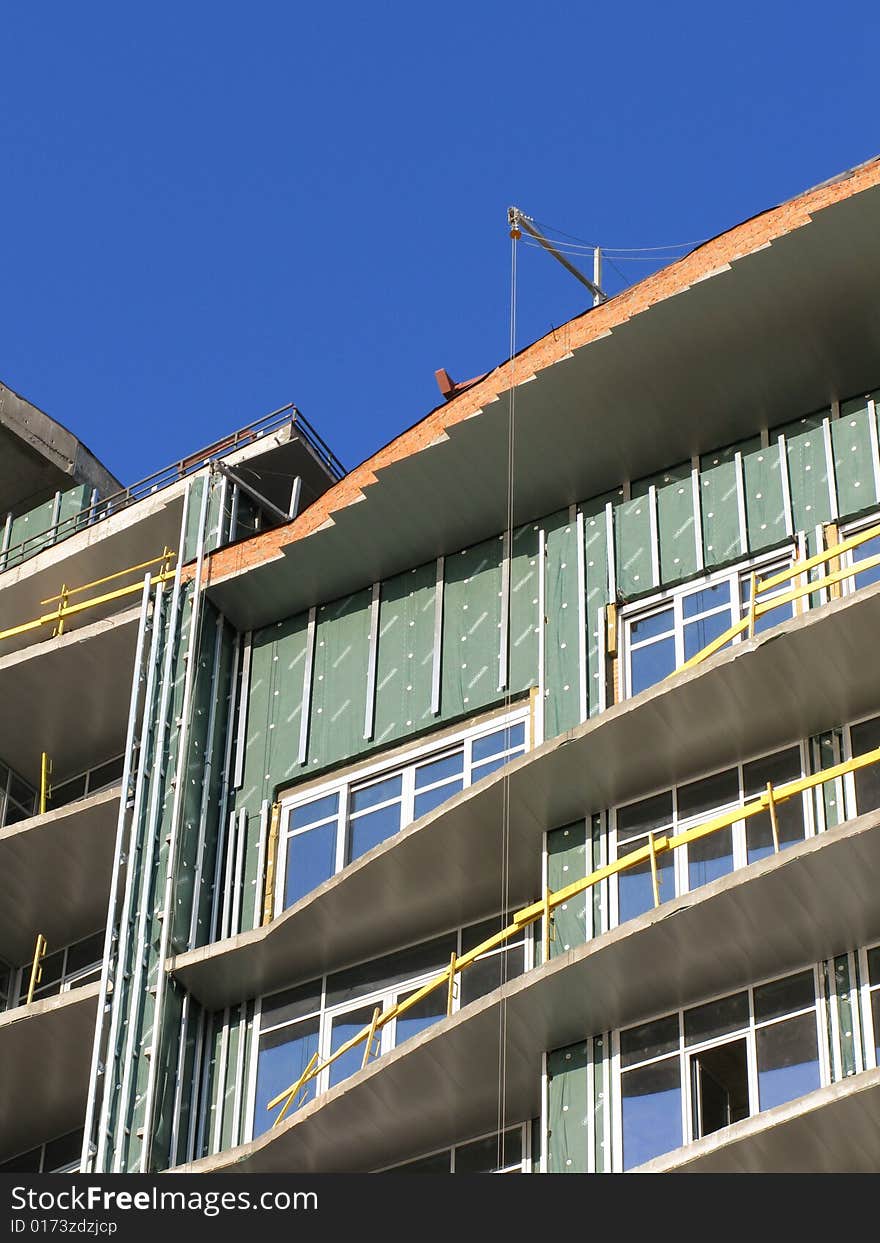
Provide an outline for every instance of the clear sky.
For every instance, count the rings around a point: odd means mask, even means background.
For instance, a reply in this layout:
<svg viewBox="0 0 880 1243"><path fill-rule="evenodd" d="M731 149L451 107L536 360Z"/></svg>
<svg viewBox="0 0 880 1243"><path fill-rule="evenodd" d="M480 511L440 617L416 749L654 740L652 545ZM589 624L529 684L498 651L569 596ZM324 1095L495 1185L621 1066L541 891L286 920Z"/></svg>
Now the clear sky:
<svg viewBox="0 0 880 1243"><path fill-rule="evenodd" d="M688 242L710 236L880 152L877 3L649 4L525 3L364 4L253 0L248 4L48 0L3 6L0 111L2 162L0 379L71 428L126 484L291 400L296 403L350 467L441 402L432 373L443 365L459 380L494 367L508 353L509 203L573 236L617 248ZM519 258L518 346L585 309L587 292L543 253L523 248ZM613 292L652 269L620 256L606 278Z"/></svg>

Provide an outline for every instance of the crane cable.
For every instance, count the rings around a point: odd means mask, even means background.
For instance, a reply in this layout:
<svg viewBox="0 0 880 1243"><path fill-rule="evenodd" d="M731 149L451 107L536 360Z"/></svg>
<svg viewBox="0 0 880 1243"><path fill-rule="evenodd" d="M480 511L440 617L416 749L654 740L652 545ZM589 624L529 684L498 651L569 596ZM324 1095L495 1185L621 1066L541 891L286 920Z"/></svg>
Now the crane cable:
<svg viewBox="0 0 880 1243"><path fill-rule="evenodd" d="M514 361L516 349L517 273L517 232L511 231L510 288L509 299L509 373L507 439L507 479L504 554L507 562L507 583L508 603L511 595L510 570L513 546L515 437L515 398ZM502 994L499 1010L498 1101L497 1132L497 1169L504 1166L504 1137L507 1108L507 998ZM501 908L501 922L503 927L507 918L510 902L510 778L505 766L505 774L502 780ZM507 666L503 671L505 716L509 714L511 702L509 635L510 620L509 603L505 614L508 634L505 646ZM508 954L502 953L501 986L507 982Z"/></svg>

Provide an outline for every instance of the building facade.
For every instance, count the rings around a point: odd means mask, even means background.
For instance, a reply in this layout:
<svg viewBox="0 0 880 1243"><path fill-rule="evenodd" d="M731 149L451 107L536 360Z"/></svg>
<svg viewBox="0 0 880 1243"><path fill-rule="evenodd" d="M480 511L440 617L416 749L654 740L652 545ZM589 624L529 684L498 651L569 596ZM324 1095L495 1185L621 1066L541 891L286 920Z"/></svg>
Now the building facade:
<svg viewBox="0 0 880 1243"><path fill-rule="evenodd" d="M113 1171L608 1172L634 1170L874 1170L880 1109L880 665L880 322L877 299L880 163L872 162L738 226L529 347L449 400L348 475L297 411L282 411L127 491L68 448L65 478L37 445L32 489L11 499L0 564L4 922L0 1046L8 1073L0 1090L0 1157L7 1169ZM26 419L0 408L3 435L18 446Z"/></svg>

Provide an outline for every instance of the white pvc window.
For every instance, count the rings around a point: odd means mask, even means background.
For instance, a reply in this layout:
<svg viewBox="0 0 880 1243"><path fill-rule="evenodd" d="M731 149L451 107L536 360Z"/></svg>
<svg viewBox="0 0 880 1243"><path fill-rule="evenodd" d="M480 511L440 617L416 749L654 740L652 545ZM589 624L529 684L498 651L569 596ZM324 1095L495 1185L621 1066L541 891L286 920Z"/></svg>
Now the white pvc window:
<svg viewBox="0 0 880 1243"><path fill-rule="evenodd" d="M845 565L856 566L862 561L880 555L880 534L875 536L845 553ZM843 581L844 592L848 594L880 581L880 564L867 569ZM842 541L849 538L868 528L880 524L880 513L875 513L869 517L841 527L840 533Z"/></svg>
<svg viewBox="0 0 880 1243"><path fill-rule="evenodd" d="M452 738L422 744L390 765L385 760L282 801L283 836L280 845L275 900L276 914L287 908L341 869L411 823L523 753L530 747L528 709L524 706Z"/></svg>
<svg viewBox="0 0 880 1243"><path fill-rule="evenodd" d="M46 954L41 963L42 973L40 980L34 991L33 1000L39 1000L99 979L102 967L105 933L101 931L87 938ZM26 1004L32 966L29 961L21 967L18 973L18 1005Z"/></svg>
<svg viewBox="0 0 880 1243"><path fill-rule="evenodd" d="M640 602L625 610L621 616L625 696L631 697L664 679L748 614L751 594L750 582L752 570L766 578L792 565L793 549L764 556L747 563ZM755 629L759 633L793 616L792 603L787 603L757 618ZM761 597L763 603L788 591L791 584L785 584Z"/></svg>
<svg viewBox="0 0 880 1243"><path fill-rule="evenodd" d="M503 1142L499 1143L498 1133L494 1132L384 1169L377 1172L450 1174L455 1173L484 1173L517 1174L531 1172L531 1123L526 1122L507 1128L503 1133Z"/></svg>
<svg viewBox="0 0 880 1243"><path fill-rule="evenodd" d="M859 973L861 981L862 1029L864 1035L866 1067L872 1068L880 1066L880 944L860 951Z"/></svg>
<svg viewBox="0 0 880 1243"><path fill-rule="evenodd" d="M799 743L756 758L614 809L609 818L611 859L619 859L648 844L651 832L656 836L678 834L761 794L771 781L775 787L800 778L808 772L804 745ZM657 858L659 897L661 902L693 890L774 852L774 846L769 811L733 824ZM647 861L620 873L611 885L612 924L620 924L649 910L654 904L651 864ZM812 803L807 791L777 805L780 850L794 844L815 832Z"/></svg>
<svg viewBox="0 0 880 1243"><path fill-rule="evenodd" d="M829 1082L824 1010L816 967L751 987L614 1033L612 1059L615 1119L615 1169L630 1169L753 1115L805 1095Z"/></svg>
<svg viewBox="0 0 880 1243"><path fill-rule="evenodd" d="M268 1111L265 1105L303 1074L314 1054L323 1062L370 1023L375 1009L386 1010L406 999L448 966L451 953L462 956L501 929L501 917L495 917L438 938L264 998L260 1002L259 1033L251 1087L253 1136L269 1128L278 1110ZM457 977L452 1008L454 1012L531 968L533 960L531 936L522 935L479 957ZM443 985L380 1030L372 1046L374 1059L447 1016L448 990ZM303 1103L328 1090L361 1068L366 1044L361 1042L320 1072L304 1089Z"/></svg>

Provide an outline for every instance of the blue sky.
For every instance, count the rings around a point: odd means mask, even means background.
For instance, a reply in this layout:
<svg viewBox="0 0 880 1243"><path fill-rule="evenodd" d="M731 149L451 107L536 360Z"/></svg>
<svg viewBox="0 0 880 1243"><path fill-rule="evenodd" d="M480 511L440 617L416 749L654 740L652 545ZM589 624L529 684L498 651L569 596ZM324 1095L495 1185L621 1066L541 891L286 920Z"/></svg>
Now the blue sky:
<svg viewBox="0 0 880 1243"><path fill-rule="evenodd" d="M510 248L505 211L510 202L564 232L612 247L644 247L706 238L877 153L877 7L866 4L707 5L462 3L307 6L289 2L133 5L49 2L4 7L0 118L3 169L0 379L73 429L126 484L289 401L295 401L350 467L440 402L432 372L444 365L456 380L487 370L507 356ZM517 345L522 346L585 308L587 292L542 252L520 250ZM648 273L652 264L619 260L628 282ZM608 287L620 289L624 278L609 267Z"/></svg>

